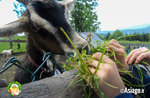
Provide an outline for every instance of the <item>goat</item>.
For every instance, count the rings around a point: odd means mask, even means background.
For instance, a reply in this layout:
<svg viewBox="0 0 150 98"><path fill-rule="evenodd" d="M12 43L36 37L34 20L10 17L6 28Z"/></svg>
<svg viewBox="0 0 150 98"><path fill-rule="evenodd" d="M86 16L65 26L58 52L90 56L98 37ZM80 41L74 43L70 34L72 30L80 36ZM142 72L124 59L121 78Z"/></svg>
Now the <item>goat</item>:
<svg viewBox="0 0 150 98"><path fill-rule="evenodd" d="M2 37L14 35L21 32L25 32L27 37L27 52L25 58L25 59L22 63L23 66L33 72L37 69L37 68L42 62L42 58L44 53L47 52L51 52L53 56L58 54L59 55L63 55L67 52L71 52L76 53L74 49L60 29L61 26L64 30L65 30L67 34L74 43L79 51L81 51L83 47L89 52L90 48L87 41L81 37L78 33L74 31L69 23L69 11L72 7L74 2L76 1L72 0L68 0L60 2L58 2L54 0L32 0L31 2L27 4L27 16L23 16L19 19L0 28L0 37ZM23 84L26 83L31 82L31 74L28 73L21 69L17 69L15 75L14 80L19 82ZM42 68L37 72L35 76L37 81L38 80L40 79L41 72L42 74L41 79L52 76L54 75L54 71L49 69L50 67L45 64L44 64ZM46 69L47 71L43 70L41 69ZM49 65L53 65L55 64L51 64ZM55 68L54 66L51 67Z"/></svg>
<svg viewBox="0 0 150 98"><path fill-rule="evenodd" d="M4 50L2 51L3 57L7 57L12 55L13 51L13 49L9 49L11 50Z"/></svg>

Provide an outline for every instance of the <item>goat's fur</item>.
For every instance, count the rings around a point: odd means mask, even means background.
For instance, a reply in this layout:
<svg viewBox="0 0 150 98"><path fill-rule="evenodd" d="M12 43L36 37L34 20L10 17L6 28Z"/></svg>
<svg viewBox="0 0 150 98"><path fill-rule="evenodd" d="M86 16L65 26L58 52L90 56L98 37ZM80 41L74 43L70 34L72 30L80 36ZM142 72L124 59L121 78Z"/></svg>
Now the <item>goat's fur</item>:
<svg viewBox="0 0 150 98"><path fill-rule="evenodd" d="M3 57L7 57L12 55L13 51L13 49L8 49L10 50L4 50L2 51Z"/></svg>
<svg viewBox="0 0 150 98"><path fill-rule="evenodd" d="M54 0L32 0L27 6L27 16L23 16L19 19L0 28L0 37L3 37L16 34L22 32L26 32L27 40L27 53L25 59L22 63L22 65L33 72L38 68L34 65L40 65L42 62L42 58L44 53L47 52L51 52L53 56L57 54L62 55L63 55L67 52L72 52L76 53L74 49L60 29L61 26L66 32L70 38L74 43L79 50L82 50L82 47L85 47L86 50L89 50L89 47L87 41L80 36L79 34L74 31L69 23L69 11L72 7L74 0L67 0L59 3ZM14 80L19 82L22 83L26 83L31 82L31 74L30 74L26 72L21 69L17 69L16 72ZM49 63L48 65L46 64L43 65L44 68L50 70L49 72L43 72L41 78L43 78L51 76L54 74L54 71L50 69L56 69L55 64L51 64ZM40 69L36 74L36 80L39 80L42 70Z"/></svg>

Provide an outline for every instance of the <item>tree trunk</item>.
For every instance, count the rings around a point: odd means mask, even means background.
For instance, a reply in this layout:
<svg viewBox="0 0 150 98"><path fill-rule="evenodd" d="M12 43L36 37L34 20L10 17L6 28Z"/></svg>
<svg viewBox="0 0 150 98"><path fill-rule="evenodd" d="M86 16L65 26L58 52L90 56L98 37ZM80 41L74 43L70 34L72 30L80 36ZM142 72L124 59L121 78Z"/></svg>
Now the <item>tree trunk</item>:
<svg viewBox="0 0 150 98"><path fill-rule="evenodd" d="M73 86L67 89L67 88L72 81L73 81L76 76L74 73L76 72L74 71L70 71L72 72L64 72L63 74L56 76L40 80L41 81L37 81L22 85L22 89L21 93L15 98L84 98L84 95L83 90L80 83L76 84ZM14 98L7 92L7 88L6 87L4 88L0 88L0 98ZM96 96L91 96L94 98L98 98L96 94L94 95Z"/></svg>

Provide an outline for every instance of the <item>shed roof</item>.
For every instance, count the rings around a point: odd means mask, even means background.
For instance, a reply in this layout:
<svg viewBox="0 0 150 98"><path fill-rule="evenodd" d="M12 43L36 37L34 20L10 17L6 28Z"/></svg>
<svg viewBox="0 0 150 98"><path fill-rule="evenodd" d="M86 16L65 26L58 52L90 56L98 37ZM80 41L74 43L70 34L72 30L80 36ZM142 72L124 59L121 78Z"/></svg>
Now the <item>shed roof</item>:
<svg viewBox="0 0 150 98"><path fill-rule="evenodd" d="M93 34L91 43L95 48L97 45L97 40L101 42L102 43L103 42L102 39L100 39L96 33L91 33ZM90 33L88 32L83 32L79 34L84 38L86 38L86 36Z"/></svg>

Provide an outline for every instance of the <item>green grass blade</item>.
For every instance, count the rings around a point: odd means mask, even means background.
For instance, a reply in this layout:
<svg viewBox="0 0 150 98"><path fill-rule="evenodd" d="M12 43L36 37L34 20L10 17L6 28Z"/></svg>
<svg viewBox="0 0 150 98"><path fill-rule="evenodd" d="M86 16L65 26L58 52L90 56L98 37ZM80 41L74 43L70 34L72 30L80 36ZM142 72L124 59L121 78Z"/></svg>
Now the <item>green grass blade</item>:
<svg viewBox="0 0 150 98"><path fill-rule="evenodd" d="M132 37L137 35L125 35L117 38L115 39L118 40L119 40L123 38Z"/></svg>
<svg viewBox="0 0 150 98"><path fill-rule="evenodd" d="M61 30L65 35L73 47L77 53L80 59L82 60L84 69L89 73L90 73L90 72L86 64L78 50L72 42L68 35L67 34L61 26L60 28Z"/></svg>
<svg viewBox="0 0 150 98"><path fill-rule="evenodd" d="M99 80L101 81L105 84L111 87L117 89L115 88L119 88L117 87L112 85L106 82L101 79Z"/></svg>
<svg viewBox="0 0 150 98"><path fill-rule="evenodd" d="M99 60L98 66L97 67L94 73L94 76L96 74L99 68L100 64L101 62L102 64L102 59L106 51L106 47L104 47L104 50Z"/></svg>
<svg viewBox="0 0 150 98"><path fill-rule="evenodd" d="M98 82L95 82L95 86L98 92L101 96L102 98L106 98L106 96L104 94L99 88Z"/></svg>

